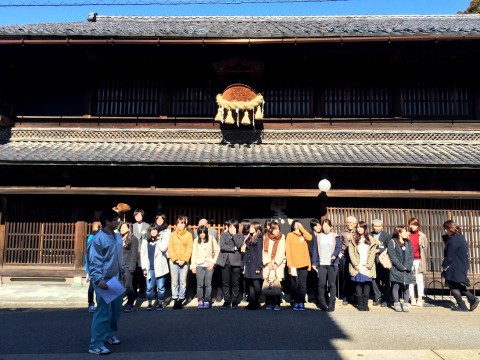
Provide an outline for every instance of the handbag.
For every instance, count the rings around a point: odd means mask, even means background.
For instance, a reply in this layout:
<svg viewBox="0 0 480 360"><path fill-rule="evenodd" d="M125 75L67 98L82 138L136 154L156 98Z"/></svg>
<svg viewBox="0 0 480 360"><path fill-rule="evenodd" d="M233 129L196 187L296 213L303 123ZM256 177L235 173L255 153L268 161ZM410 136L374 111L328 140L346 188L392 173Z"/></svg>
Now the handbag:
<svg viewBox="0 0 480 360"><path fill-rule="evenodd" d="M275 272L276 271L271 269L268 274L268 275L264 280L262 286L262 294L266 296L280 296L282 293L281 285L280 282L277 277ZM273 276L270 275L273 270Z"/></svg>
<svg viewBox="0 0 480 360"><path fill-rule="evenodd" d="M379 256L379 261L382 266L386 269L391 269L392 267L392 263L390 258L388 254L388 249L385 249Z"/></svg>

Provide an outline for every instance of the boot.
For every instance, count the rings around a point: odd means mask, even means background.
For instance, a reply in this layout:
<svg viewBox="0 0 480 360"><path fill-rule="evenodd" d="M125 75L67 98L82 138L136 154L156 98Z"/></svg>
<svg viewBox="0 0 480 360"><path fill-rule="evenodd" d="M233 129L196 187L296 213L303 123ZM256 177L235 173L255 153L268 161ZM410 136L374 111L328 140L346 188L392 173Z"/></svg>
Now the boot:
<svg viewBox="0 0 480 360"><path fill-rule="evenodd" d="M317 305L317 309L318 308L322 311L327 311L327 309L328 307L324 297L323 297L319 299L316 305Z"/></svg>
<svg viewBox="0 0 480 360"><path fill-rule="evenodd" d="M480 300L478 299L474 300L476 301L470 302L470 311L474 311L478 306L480 302Z"/></svg>
<svg viewBox="0 0 480 360"><path fill-rule="evenodd" d="M364 311L368 311L370 310L368 305L369 299L369 295L364 295L363 298Z"/></svg>
<svg viewBox="0 0 480 360"><path fill-rule="evenodd" d="M362 296L357 296L357 309L360 311L365 311L364 302L364 297Z"/></svg>
<svg viewBox="0 0 480 360"><path fill-rule="evenodd" d="M395 302L394 305L394 310L397 312L402 312L402 307L400 302Z"/></svg>
<svg viewBox="0 0 480 360"><path fill-rule="evenodd" d="M333 295L331 298L330 296L327 312L333 312L335 311L335 307L336 299Z"/></svg>
<svg viewBox="0 0 480 360"><path fill-rule="evenodd" d="M454 311L460 311L464 312L468 311L468 310L464 301L459 301L461 302L458 302L457 306L452 308L451 310Z"/></svg>

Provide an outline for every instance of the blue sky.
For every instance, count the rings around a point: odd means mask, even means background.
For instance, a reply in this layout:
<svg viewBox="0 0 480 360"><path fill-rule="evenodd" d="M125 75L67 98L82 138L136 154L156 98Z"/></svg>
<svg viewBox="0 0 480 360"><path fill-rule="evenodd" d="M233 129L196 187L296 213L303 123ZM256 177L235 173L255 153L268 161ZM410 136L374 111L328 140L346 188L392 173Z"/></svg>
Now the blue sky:
<svg viewBox="0 0 480 360"><path fill-rule="evenodd" d="M335 1L312 3L291 3L226 5L216 4L207 5L155 6L98 6L64 7L32 7L24 8L20 7L14 8L6 7L0 7L0 25L27 24L57 22L86 21L88 13L96 12L100 15L242 15L338 15L383 14L453 14L468 7L470 0L349 0L347 1ZM12 0L0 0L0 5L12 3ZM20 4L29 2L20 0Z"/></svg>

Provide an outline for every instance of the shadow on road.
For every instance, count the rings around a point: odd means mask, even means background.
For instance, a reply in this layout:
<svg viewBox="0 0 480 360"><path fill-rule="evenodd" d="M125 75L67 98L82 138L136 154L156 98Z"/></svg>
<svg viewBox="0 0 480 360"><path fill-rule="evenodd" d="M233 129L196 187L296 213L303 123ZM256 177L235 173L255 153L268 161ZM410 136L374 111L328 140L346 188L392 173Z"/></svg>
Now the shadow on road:
<svg viewBox="0 0 480 360"><path fill-rule="evenodd" d="M331 350L328 358L340 360L331 341L335 339L346 339L345 335L333 320L334 316L314 309L296 313L286 308L278 312L263 310L249 311L241 308L224 310L219 308L200 310L194 308L185 308L181 310L146 311L142 309L121 316L118 335L122 342L121 346L111 347L115 353L170 352L206 351L291 350ZM0 318L4 330L0 342L1 354L41 354L84 353L88 348L92 315L87 313L85 309L41 310L27 309L23 310L0 310Z"/></svg>

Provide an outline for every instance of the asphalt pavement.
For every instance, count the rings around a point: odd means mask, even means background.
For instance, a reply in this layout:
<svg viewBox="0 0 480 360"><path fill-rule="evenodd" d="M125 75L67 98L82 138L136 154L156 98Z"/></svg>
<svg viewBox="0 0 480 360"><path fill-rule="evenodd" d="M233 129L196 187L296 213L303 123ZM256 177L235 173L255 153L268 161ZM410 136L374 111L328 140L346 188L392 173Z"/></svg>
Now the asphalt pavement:
<svg viewBox="0 0 480 360"><path fill-rule="evenodd" d="M422 308L412 307L410 313L395 313L392 308L370 307L370 312L359 312L351 305L343 306L338 301L335 313L320 312L313 304L307 304L307 310L302 312L290 310L284 302L282 311L276 312L264 310L250 311L243 309L244 303L237 309L220 309L220 304L215 304L212 309L196 309L196 299L182 310L172 310L171 305L162 311L145 311L146 304L139 301L133 313L121 313L118 336L123 342L117 346L110 346L112 359L231 359L456 359L480 359L480 308L473 312L459 313L451 311L449 298L428 301L430 306ZM92 314L87 313L86 288L63 285L7 285L0 287L0 321L2 328L0 339L0 360L21 359L90 359L96 355L87 354Z"/></svg>

